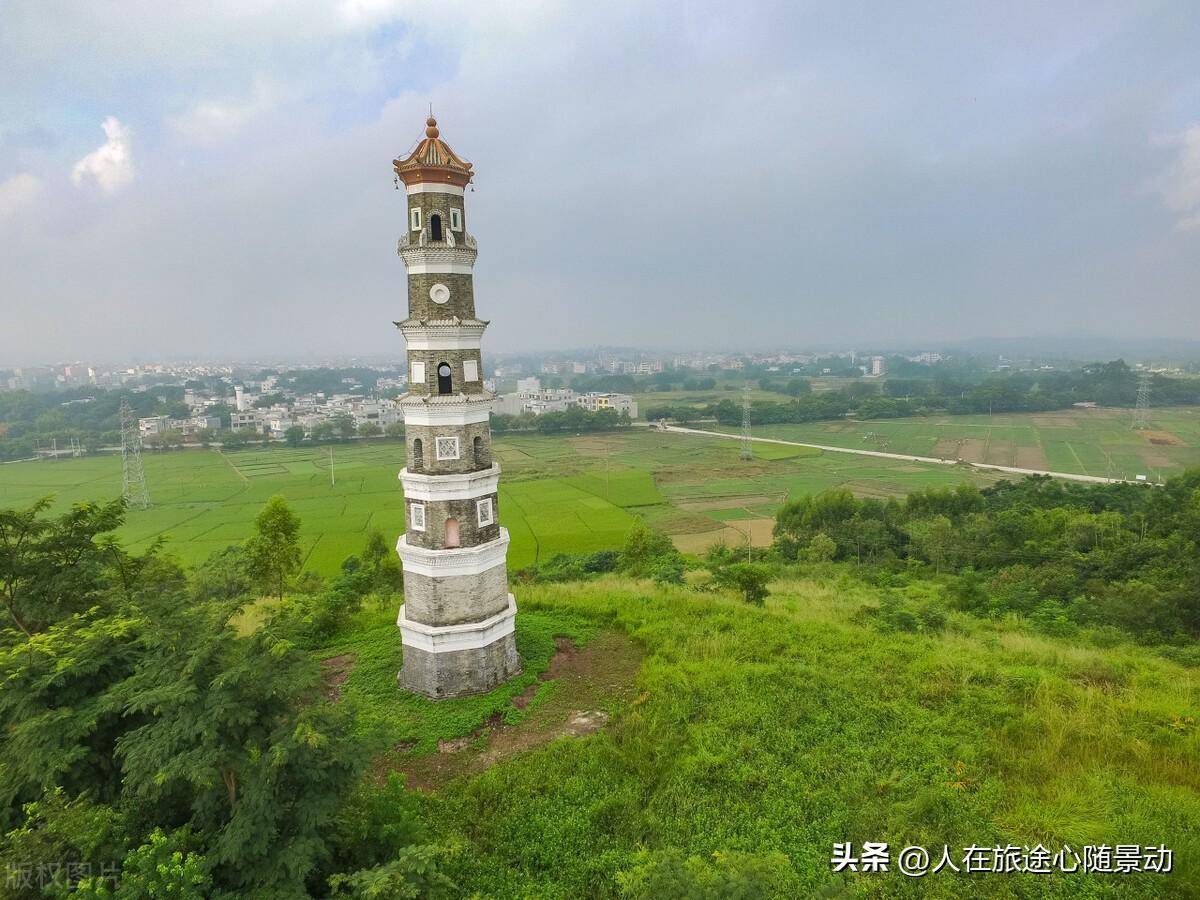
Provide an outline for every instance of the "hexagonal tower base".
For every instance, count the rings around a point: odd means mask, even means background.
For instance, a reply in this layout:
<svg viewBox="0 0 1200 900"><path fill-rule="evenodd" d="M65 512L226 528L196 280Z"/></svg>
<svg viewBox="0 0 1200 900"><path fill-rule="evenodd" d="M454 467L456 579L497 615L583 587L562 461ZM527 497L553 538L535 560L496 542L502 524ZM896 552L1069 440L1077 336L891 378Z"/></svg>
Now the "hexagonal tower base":
<svg viewBox="0 0 1200 900"><path fill-rule="evenodd" d="M397 623L403 633L403 665L398 677L399 687L435 699L466 696L488 692L521 672L513 628L516 610L515 603L510 595L507 609L483 622L452 626L432 627L406 620L402 605Z"/></svg>

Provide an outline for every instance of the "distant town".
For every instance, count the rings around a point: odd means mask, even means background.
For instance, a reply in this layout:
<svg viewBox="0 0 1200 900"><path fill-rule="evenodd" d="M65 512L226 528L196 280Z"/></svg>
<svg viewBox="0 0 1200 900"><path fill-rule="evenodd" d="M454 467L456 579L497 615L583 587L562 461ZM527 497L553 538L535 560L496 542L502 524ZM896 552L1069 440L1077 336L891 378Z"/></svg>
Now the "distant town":
<svg viewBox="0 0 1200 900"><path fill-rule="evenodd" d="M939 396L940 409L972 402L975 409L1030 408L1012 397L983 400L984 385L1004 383L1025 398L1060 390L1068 372L1084 373L1056 405L1090 406L1106 397L1083 361L921 349L906 353L782 350L754 352L663 352L600 348L592 350L541 354L498 354L485 361L483 387L496 395L492 410L497 430L596 430L647 419L740 419L740 393L755 387L755 420L778 421L821 415L902 415L921 411L919 396ZM216 443L232 447L249 442L321 440L404 436L399 397L409 389L406 366L377 359L332 359L318 363L173 361L104 365L75 362L53 365L0 368L0 408L9 405L0 458L55 457L119 449L115 398L122 397L132 406L142 440L149 450ZM1195 361L1135 362L1128 371L1187 378L1198 370ZM811 394L830 398L815 408L793 407L786 413L769 402ZM841 405L830 405L834 396L847 398Z"/></svg>

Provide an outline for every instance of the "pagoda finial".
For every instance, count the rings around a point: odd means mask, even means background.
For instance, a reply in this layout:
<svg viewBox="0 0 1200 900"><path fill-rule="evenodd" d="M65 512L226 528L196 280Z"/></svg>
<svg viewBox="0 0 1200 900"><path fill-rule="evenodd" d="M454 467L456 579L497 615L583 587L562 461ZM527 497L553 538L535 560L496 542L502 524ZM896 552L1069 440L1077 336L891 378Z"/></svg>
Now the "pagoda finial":
<svg viewBox="0 0 1200 900"><path fill-rule="evenodd" d="M426 134L428 138L433 139L438 138L440 133L437 127L437 121L431 114L427 120Z"/></svg>

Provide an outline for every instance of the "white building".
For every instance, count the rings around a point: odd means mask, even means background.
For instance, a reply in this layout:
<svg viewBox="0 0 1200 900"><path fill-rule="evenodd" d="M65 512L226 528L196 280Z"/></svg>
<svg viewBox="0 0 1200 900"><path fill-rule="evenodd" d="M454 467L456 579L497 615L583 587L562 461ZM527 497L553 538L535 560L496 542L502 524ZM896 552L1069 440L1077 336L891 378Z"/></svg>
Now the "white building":
<svg viewBox="0 0 1200 900"><path fill-rule="evenodd" d="M590 412L595 412L607 409L613 409L620 413L627 413L631 419L638 417L638 405L631 395L607 392L590 392L580 395L575 400L575 404Z"/></svg>
<svg viewBox="0 0 1200 900"><path fill-rule="evenodd" d="M262 414L257 410L249 409L247 410L231 412L231 419L230 430L236 433L243 430L250 430L261 431L263 424L263 419Z"/></svg>

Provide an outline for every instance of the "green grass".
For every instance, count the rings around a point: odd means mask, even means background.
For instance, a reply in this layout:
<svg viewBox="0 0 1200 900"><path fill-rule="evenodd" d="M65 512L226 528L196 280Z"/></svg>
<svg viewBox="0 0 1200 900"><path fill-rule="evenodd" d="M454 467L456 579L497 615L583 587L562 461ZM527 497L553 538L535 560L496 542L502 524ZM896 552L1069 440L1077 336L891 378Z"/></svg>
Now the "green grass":
<svg viewBox="0 0 1200 900"><path fill-rule="evenodd" d="M511 699L521 694L547 668L555 650L555 636L570 637L583 646L598 632L594 622L567 612L547 610L523 615L517 639L523 672L502 687L483 696L435 702L398 690L396 678L403 660L394 604L390 602L372 606L357 615L345 638L318 654L319 659L353 653L355 663L341 692L342 701L354 705L361 737L386 751L402 743L410 745L414 754L435 751L438 741L463 736L498 712L511 724L517 722L527 710L519 710L511 705Z"/></svg>
<svg viewBox="0 0 1200 900"><path fill-rule="evenodd" d="M577 553L619 547L637 516L684 534L720 526L712 517L699 516L671 505L731 494L745 497L749 508L775 507L785 496L845 484L862 493L898 494L930 484L953 484L969 477L983 484L988 480L931 466L913 467L778 446L765 451L748 463L739 460L736 441L663 434L640 429L629 433L567 437L507 436L496 441L495 453L503 468L498 516L511 535L509 564L514 570L563 552ZM391 539L404 529L403 497L397 474L403 463L403 447L395 441L334 448L335 483L331 484L328 448L179 452L143 456L153 508L130 511L120 537L136 551L163 537L171 553L190 564L251 535L253 519L269 496L284 495L301 519L305 568L328 575L348 556L361 550L369 530L377 527ZM19 506L51 493L60 509L74 502L116 497L120 490L121 464L116 456L0 466L0 506Z"/></svg>
<svg viewBox="0 0 1200 900"><path fill-rule="evenodd" d="M841 486L863 496L892 497L920 488L994 483L1000 476L963 467L918 464L769 444L755 444L753 461L740 460L738 441L639 429L627 433L571 436L499 436L493 448L503 470L498 516L512 537L509 561L514 570L562 552L583 552L618 547L637 516L674 534L719 533L721 521L772 513L786 498ZM282 494L300 515L306 568L323 573L333 573L347 556L360 551L370 530L378 527L390 540L404 529L403 497L397 475L404 462L402 444L382 441L334 448L334 484L330 483L328 448L276 448L232 452L196 451L144 455L153 509L131 511L119 537L137 550L166 537L170 552L190 564L249 536L255 515L272 494ZM923 454L954 453L955 441L975 440L966 448L991 462L1037 462L1065 471L1097 474L1131 472L1149 457L1162 463L1162 474L1200 461L1200 415L1189 409L1155 410L1154 425L1178 443L1164 446L1128 429L1124 412L1106 410L1041 415L820 423L756 428L755 434L841 446ZM0 507L19 506L51 493L60 509L74 502L116 497L120 489L120 458L102 457L0 466Z"/></svg>
<svg viewBox="0 0 1200 900"><path fill-rule="evenodd" d="M826 422L755 427L754 435L842 447L965 460L1108 477L1167 476L1200 464L1200 410L1188 407L1171 407L1151 410L1151 432L1132 431L1129 410L1107 409L1059 411L1035 414L1007 414ZM736 433L738 428L728 427L715 429Z"/></svg>
<svg viewBox="0 0 1200 900"><path fill-rule="evenodd" d="M1004 845L1167 844L1175 851L1175 873L1167 875L954 876L852 875L839 896L1187 897L1200 895L1200 737L1194 720L1200 704L1200 675L1133 646L1103 647L1040 636L1012 622L985 622L953 614L941 634L881 632L867 612L878 600L876 589L836 572L775 583L765 609L753 609L731 598L613 578L585 584L518 586L517 638L528 667L521 679L484 697L433 703L397 694L393 680L400 661L395 627L381 618L326 652L359 654L345 694L365 710L370 724L431 751L437 740L468 734L527 685L529 672L544 666L554 633L586 635L609 628L628 634L647 654L636 686L642 697L599 733L510 757L477 777L460 779L426 801L426 822L433 835L458 847L449 865L465 896L614 897L619 873L675 849L713 866L716 854L751 854L776 880L776 896L811 896L834 883L828 867L833 842L874 840L930 846ZM922 597L937 594L936 585L918 581L907 590Z"/></svg>

